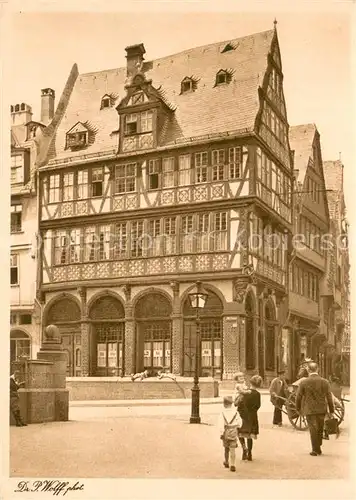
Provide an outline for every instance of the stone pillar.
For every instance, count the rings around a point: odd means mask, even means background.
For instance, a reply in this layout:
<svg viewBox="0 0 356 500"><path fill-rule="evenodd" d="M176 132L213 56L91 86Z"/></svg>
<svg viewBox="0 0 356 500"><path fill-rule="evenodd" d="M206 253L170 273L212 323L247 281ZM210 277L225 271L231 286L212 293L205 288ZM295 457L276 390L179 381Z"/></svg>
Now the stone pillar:
<svg viewBox="0 0 356 500"><path fill-rule="evenodd" d="M92 360L90 358L90 351L91 353L90 344L90 323L86 320L82 320L81 325L81 351L82 355L81 362L81 367L82 377L90 377L91 373Z"/></svg>
<svg viewBox="0 0 356 500"><path fill-rule="evenodd" d="M239 365L240 361L239 356L239 332L238 328L239 324L238 315L234 316L224 316L223 321L223 379L233 379L234 376L239 369Z"/></svg>
<svg viewBox="0 0 356 500"><path fill-rule="evenodd" d="M124 354L124 375L128 376L136 372L136 363L134 358L135 352L135 323L133 315L131 295L131 288L129 285L125 285L124 289L125 297L125 331Z"/></svg>
<svg viewBox="0 0 356 500"><path fill-rule="evenodd" d="M183 332L182 317L180 309L179 290L179 283L174 281L171 285L173 292L172 322L172 336L171 353L171 357L172 373L179 375L183 375Z"/></svg>
<svg viewBox="0 0 356 500"><path fill-rule="evenodd" d="M54 404L55 408L54 412L56 421L68 421L69 405L69 392L66 388L66 378L67 358L62 346L58 326L50 325L45 328L45 337L37 357L38 360L53 362L52 371L52 382L51 386L55 392L55 399Z"/></svg>
<svg viewBox="0 0 356 500"><path fill-rule="evenodd" d="M87 291L85 287L80 287L78 290L80 296L81 302L81 353L82 357L81 362L82 363L81 370L83 377L87 377L91 375L91 365L92 365L90 357L91 352L90 345L90 325L88 322L87 299Z"/></svg>

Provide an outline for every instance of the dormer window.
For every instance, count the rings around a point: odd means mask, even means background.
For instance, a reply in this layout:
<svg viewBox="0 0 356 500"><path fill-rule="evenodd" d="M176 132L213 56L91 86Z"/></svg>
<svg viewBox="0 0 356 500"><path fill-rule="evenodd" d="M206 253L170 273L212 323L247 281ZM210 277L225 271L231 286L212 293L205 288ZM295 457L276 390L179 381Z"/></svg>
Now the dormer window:
<svg viewBox="0 0 356 500"><path fill-rule="evenodd" d="M193 82L191 79L187 78L185 78L181 83L181 92L182 94L193 91Z"/></svg>
<svg viewBox="0 0 356 500"><path fill-rule="evenodd" d="M125 117L125 135L132 135L137 133L138 131L138 126L137 128L138 122L138 114L130 114Z"/></svg>
<svg viewBox="0 0 356 500"><path fill-rule="evenodd" d="M228 84L231 80L232 74L225 70L220 70L216 75L216 77L215 86L224 84Z"/></svg>
<svg viewBox="0 0 356 500"><path fill-rule="evenodd" d="M110 94L106 94L102 97L101 102L100 109L110 108L113 107L118 96L116 95L118 94L111 93Z"/></svg>
<svg viewBox="0 0 356 500"><path fill-rule="evenodd" d="M101 109L108 108L109 108L111 104L110 99L109 97L104 97L101 102Z"/></svg>
<svg viewBox="0 0 356 500"><path fill-rule="evenodd" d="M227 43L221 52L222 53L223 53L234 50L236 49L236 45L230 42L228 43Z"/></svg>
<svg viewBox="0 0 356 500"><path fill-rule="evenodd" d="M183 94L195 91L197 88L197 86L199 79L195 78L191 76L192 77L186 77L182 80L181 85L181 94Z"/></svg>
<svg viewBox="0 0 356 500"><path fill-rule="evenodd" d="M70 148L77 148L84 147L87 143L87 132L78 132L76 133L68 134L67 137L67 147Z"/></svg>
<svg viewBox="0 0 356 500"><path fill-rule="evenodd" d="M95 133L90 127L80 122L79 122L67 132L66 137L66 149L70 149L73 150L85 148L89 145L89 140L91 136L92 141L93 141Z"/></svg>
<svg viewBox="0 0 356 500"><path fill-rule="evenodd" d="M140 113L134 113L126 115L125 120L125 136L133 135L139 133L149 132L152 131L152 125L153 111L145 111Z"/></svg>

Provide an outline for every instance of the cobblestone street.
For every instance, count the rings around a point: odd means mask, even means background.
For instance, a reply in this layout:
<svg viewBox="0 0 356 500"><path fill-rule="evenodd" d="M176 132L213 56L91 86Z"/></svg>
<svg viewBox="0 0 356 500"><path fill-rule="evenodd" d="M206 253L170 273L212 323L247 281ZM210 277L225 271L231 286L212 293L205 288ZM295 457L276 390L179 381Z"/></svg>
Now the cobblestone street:
<svg viewBox="0 0 356 500"><path fill-rule="evenodd" d="M242 462L240 458L241 448L237 451L237 470L235 474L222 467L223 450L216 425L220 404L201 405L202 425L189 425L190 405L137 407L70 407L70 422L31 425L25 428L12 427L10 434L11 443L10 476L41 477L143 478L196 478L213 479L217 478L268 479L347 479L349 472L349 444L348 421L343 422L341 438L324 442L322 457L309 457L310 446L308 433L295 431L286 420L283 428L273 428L271 424L271 407L265 395L260 414L261 433L254 445L254 462Z"/></svg>

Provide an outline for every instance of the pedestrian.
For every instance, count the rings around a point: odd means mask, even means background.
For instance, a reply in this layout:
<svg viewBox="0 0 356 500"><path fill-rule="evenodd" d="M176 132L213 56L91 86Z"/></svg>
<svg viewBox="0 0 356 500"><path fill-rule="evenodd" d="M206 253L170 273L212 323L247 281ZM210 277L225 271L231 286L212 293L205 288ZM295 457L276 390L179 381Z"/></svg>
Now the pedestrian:
<svg viewBox="0 0 356 500"><path fill-rule="evenodd" d="M18 389L26 382L19 382L18 377L19 379L20 372L16 369L10 377L10 410L15 420L16 426L27 426L27 424L22 420L20 412L19 399Z"/></svg>
<svg viewBox="0 0 356 500"><path fill-rule="evenodd" d="M242 423L238 410L233 405L233 399L230 395L223 398L223 408L219 416L218 426L224 449L224 460L223 464L225 468L230 468L232 472L236 471L235 463L236 459L236 453L238 434L238 430Z"/></svg>
<svg viewBox="0 0 356 500"><path fill-rule="evenodd" d="M281 427L282 425L282 409L286 399L288 398L289 393L288 386L284 378L285 372L284 370L279 370L277 373L277 377L272 380L269 390L270 394L270 401L274 406L273 421L273 425Z"/></svg>
<svg viewBox="0 0 356 500"><path fill-rule="evenodd" d="M239 372L235 375L234 379L236 383L235 386L233 395L233 399L235 406L238 406L239 401L242 399L243 395L251 393L250 392L250 390L246 382L244 373L243 372Z"/></svg>
<svg viewBox="0 0 356 500"><path fill-rule="evenodd" d="M313 361L312 359L307 357L302 362L299 367L299 372L298 370L297 378L298 380L302 378L308 377L309 373L308 371L308 367L309 363L312 363Z"/></svg>
<svg viewBox="0 0 356 500"><path fill-rule="evenodd" d="M332 394L329 382L318 374L318 365L313 362L308 365L309 376L301 381L297 391L295 405L298 412L306 417L309 429L312 448L310 455L315 456L323 454L321 449L323 438L324 420L329 408L329 414L334 414L334 406Z"/></svg>
<svg viewBox="0 0 356 500"><path fill-rule="evenodd" d="M253 375L250 380L250 393L243 396L238 404L238 410L242 419L242 425L239 431L239 440L241 444L243 452L242 455L242 460L252 461L252 456L253 440L256 440L259 433L258 411L261 405L261 396L258 390L261 386L262 382L262 378L258 375ZM246 446L245 438L247 442Z"/></svg>

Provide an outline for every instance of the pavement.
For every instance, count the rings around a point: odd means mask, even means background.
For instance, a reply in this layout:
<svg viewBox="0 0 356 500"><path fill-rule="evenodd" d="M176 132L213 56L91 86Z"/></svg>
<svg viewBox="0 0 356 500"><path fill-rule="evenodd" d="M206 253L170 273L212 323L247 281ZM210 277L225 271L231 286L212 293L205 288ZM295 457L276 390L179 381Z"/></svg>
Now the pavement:
<svg viewBox="0 0 356 500"><path fill-rule="evenodd" d="M154 404L143 406L125 400L125 406L91 405L81 406L70 404L70 422L56 422L36 424L21 428L10 427L10 477L130 478L243 479L347 479L349 475L349 422L347 414L339 439L332 438L324 443L322 457L310 457L310 448L309 433L294 430L284 416L284 427L275 428L271 425L272 408L267 395L263 395L259 414L260 434L254 445L253 462L242 462L240 458L241 448L237 450L237 470L233 473L223 467L223 450L216 424L221 405L214 403L202 404L200 408L202 421L201 425L189 423L190 403L165 406Z"/></svg>

